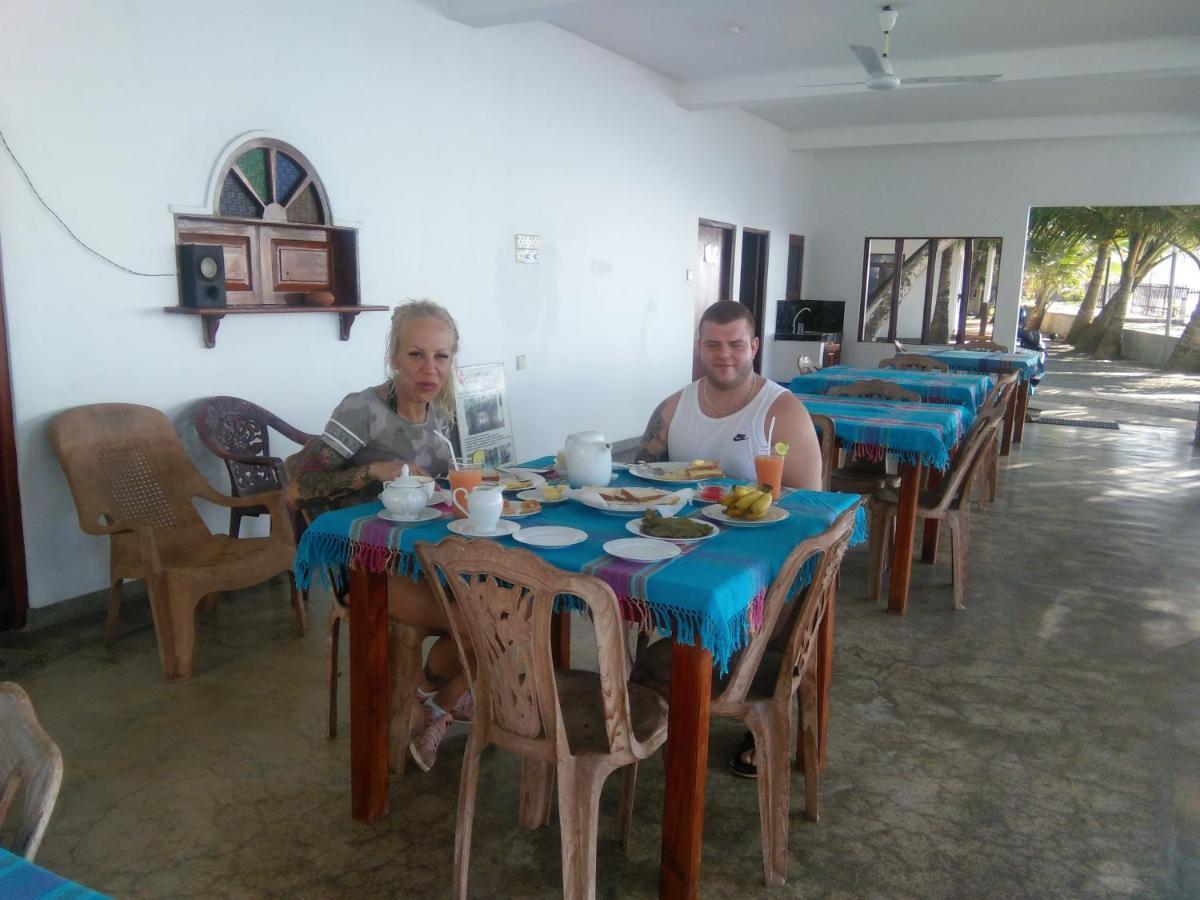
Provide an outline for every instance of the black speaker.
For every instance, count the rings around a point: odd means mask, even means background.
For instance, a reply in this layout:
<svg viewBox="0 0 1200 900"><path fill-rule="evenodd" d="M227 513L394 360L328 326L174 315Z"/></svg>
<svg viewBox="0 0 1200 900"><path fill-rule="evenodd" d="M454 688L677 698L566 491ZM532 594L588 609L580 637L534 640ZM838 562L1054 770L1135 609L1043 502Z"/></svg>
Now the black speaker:
<svg viewBox="0 0 1200 900"><path fill-rule="evenodd" d="M213 308L226 306L226 295L223 250L220 245L182 244L178 246L179 256L180 300L182 306L195 308Z"/></svg>

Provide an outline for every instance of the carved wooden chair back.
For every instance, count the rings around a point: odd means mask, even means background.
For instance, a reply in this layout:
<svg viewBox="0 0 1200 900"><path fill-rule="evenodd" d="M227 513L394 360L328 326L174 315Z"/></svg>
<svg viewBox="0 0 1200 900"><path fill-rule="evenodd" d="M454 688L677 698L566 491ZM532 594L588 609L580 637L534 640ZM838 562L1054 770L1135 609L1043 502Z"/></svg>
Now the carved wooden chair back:
<svg viewBox="0 0 1200 900"><path fill-rule="evenodd" d="M969 341L962 345L960 349L985 351L994 352L1009 352L1009 346L990 340L980 339Z"/></svg>
<svg viewBox="0 0 1200 900"><path fill-rule="evenodd" d="M829 417L819 414L809 414L817 433L821 456L821 490L830 491L831 473L835 462L836 448L836 437L834 421Z"/></svg>
<svg viewBox="0 0 1200 900"><path fill-rule="evenodd" d="M207 448L225 462L228 472L233 496L241 497L282 489L285 482L282 458L271 456L269 431L273 428L290 440L302 446L315 437L299 430L262 407L243 399L227 396L215 396L201 400L194 411L194 422L198 435ZM267 513L265 506L249 509L230 509L230 535L238 537L241 517ZM301 524L298 520L293 522L293 528Z"/></svg>
<svg viewBox="0 0 1200 900"><path fill-rule="evenodd" d="M290 519L279 491L261 497L273 516L271 536L231 547L231 538L211 533L192 504L194 496L225 507L254 506L254 501L217 493L192 463L170 421L159 410L131 404L100 404L73 408L56 416L49 425L49 439L61 462L76 505L80 527L87 534L110 536L110 591L108 635L111 640L119 618L121 581L128 578L145 578L149 593L164 674L170 680L190 677L194 634L194 607L204 596L257 584L281 572L290 571L294 548ZM292 602L301 634L306 627L305 610L293 585Z"/></svg>
<svg viewBox="0 0 1200 900"><path fill-rule="evenodd" d="M28 696L20 686L11 682L0 683L0 825L4 825L10 810L15 812L15 829L10 822L5 832L15 834L10 851L30 861L34 859L49 822L61 784L63 768L62 756L57 746L41 727Z"/></svg>
<svg viewBox="0 0 1200 900"><path fill-rule="evenodd" d="M921 504L922 508L931 511L940 512L958 505L969 497L974 476L983 453L989 440L995 441L996 429L1002 424L998 419L979 418L963 439L962 445L954 455L949 468L939 484Z"/></svg>
<svg viewBox="0 0 1200 900"><path fill-rule="evenodd" d="M898 354L891 358L880 361L879 368L946 372L950 369L947 363L934 357L921 354Z"/></svg>
<svg viewBox="0 0 1200 900"><path fill-rule="evenodd" d="M921 402L921 398L918 393L904 388L894 383L881 379L867 379L846 384L833 386L826 392L826 396L835 396L854 397L894 401Z"/></svg>
<svg viewBox="0 0 1200 900"><path fill-rule="evenodd" d="M977 410L977 417L992 419L1005 416L1012 393L1016 388L1018 377L1017 373L1011 372L1000 375L983 403Z"/></svg>

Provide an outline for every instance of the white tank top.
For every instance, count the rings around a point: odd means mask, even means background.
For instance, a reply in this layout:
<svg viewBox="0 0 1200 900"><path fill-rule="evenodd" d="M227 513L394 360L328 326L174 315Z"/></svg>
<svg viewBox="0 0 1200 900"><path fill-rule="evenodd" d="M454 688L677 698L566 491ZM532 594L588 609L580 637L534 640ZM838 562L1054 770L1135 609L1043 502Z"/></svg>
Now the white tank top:
<svg viewBox="0 0 1200 900"><path fill-rule="evenodd" d="M766 379L763 386L752 400L743 409L722 418L711 418L702 412L699 405L699 380L684 388L668 431L668 456L671 461L716 460L727 476L742 480L755 481L754 457L768 451L765 421L770 405L787 389Z"/></svg>

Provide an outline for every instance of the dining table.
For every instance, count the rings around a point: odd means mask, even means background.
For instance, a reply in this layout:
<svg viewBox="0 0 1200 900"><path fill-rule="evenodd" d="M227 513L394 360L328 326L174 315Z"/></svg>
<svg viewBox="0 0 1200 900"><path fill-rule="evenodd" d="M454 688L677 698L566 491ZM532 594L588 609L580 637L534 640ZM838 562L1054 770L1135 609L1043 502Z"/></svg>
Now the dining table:
<svg viewBox="0 0 1200 900"><path fill-rule="evenodd" d="M900 615L906 614L911 580L912 548L916 527L918 498L926 468L943 473L950 465L952 452L975 419L975 412L957 404L918 403L864 398L804 394L797 395L809 412L827 416L833 421L836 440L839 447L865 459L884 462L890 457L896 461L900 478L899 496L891 558L892 564L888 594L888 611ZM928 520L922 544L922 559L927 562L935 561L939 533L936 520Z"/></svg>
<svg viewBox="0 0 1200 900"><path fill-rule="evenodd" d="M994 378L987 374L859 367L846 365L835 365L794 376L787 386L795 394L826 394L832 388L865 380L880 379L915 392L923 402L956 404L967 408L973 413L986 398L994 383Z"/></svg>
<svg viewBox="0 0 1200 900"><path fill-rule="evenodd" d="M993 374L1004 374L1015 372L1024 389L1013 391L1005 421L1001 442L1001 455L1009 456L1011 445L1022 443L1023 426L1028 404L1028 398L1034 391L1033 380L1044 372L1044 358L1041 352L1019 349L1011 352L961 349L948 349L925 351L928 355L947 363L951 371Z"/></svg>
<svg viewBox="0 0 1200 900"><path fill-rule="evenodd" d="M0 847L0 897L24 900L89 900L94 897L102 900L106 896L80 885Z"/></svg>
<svg viewBox="0 0 1200 900"><path fill-rule="evenodd" d="M680 546L679 556L645 563L621 559L604 551L606 541L632 537L627 524L638 516L613 514L583 504L572 496L560 503L543 503L537 514L516 521L523 526L554 525L579 529L587 535L580 543L556 548L525 547L561 569L597 576L614 590L625 618L672 640L668 731L659 894L669 897L698 897L699 890L712 678L727 673L731 661L760 623L765 595L791 550L801 541L821 533L860 499L855 495L784 489L776 505L788 515L778 522L718 528L711 538ZM298 547L294 571L300 586L348 577L354 622L350 630L351 808L353 818L371 823L388 813L388 701L387 579L394 576L418 578L421 574L414 548L419 541L437 542L449 534L449 517L419 523L385 521L377 502L321 514L308 526ZM833 618L832 602L817 644L819 754L824 754L828 718L828 688L832 662ZM678 515L700 515L704 506L686 489ZM655 486L623 470L614 473L613 486ZM859 506L851 544L866 540L867 518ZM534 470L549 470L555 458L546 456L523 465ZM798 575L791 596L812 578L811 566ZM570 604L556 615L560 629L569 630ZM568 644L560 634L558 659L565 668ZM512 536L497 539L507 546L521 546Z"/></svg>

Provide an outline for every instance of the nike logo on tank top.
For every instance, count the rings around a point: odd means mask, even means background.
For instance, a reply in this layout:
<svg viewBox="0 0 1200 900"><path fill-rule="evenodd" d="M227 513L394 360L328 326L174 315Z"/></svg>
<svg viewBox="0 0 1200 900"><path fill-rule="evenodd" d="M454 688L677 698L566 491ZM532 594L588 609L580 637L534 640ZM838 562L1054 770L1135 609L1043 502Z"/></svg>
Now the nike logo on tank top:
<svg viewBox="0 0 1200 900"><path fill-rule="evenodd" d="M767 413L774 400L785 392L785 387L764 379L763 386L744 408L725 417L713 418L704 414L699 407L699 381L693 382L684 388L668 431L668 456L671 461L716 460L728 477L751 481L756 479L754 456L767 453L766 428Z"/></svg>

